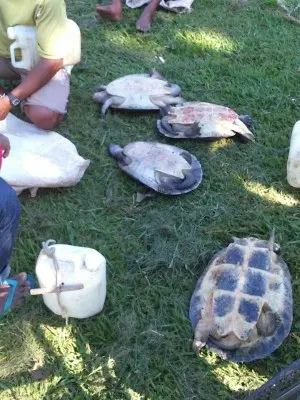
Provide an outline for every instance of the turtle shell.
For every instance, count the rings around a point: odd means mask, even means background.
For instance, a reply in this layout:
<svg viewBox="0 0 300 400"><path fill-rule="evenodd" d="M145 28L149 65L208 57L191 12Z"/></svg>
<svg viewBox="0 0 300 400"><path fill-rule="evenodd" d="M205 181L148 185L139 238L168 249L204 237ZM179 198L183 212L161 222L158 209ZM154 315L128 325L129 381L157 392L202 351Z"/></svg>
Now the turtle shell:
<svg viewBox="0 0 300 400"><path fill-rule="evenodd" d="M209 336L207 346L225 359L238 362L250 361L266 357L279 347L290 331L292 320L292 291L289 272L286 263L274 252L269 250L268 242L252 238L237 239L225 249L216 254L199 280L190 302L190 316L191 324L194 330L202 317L202 313L209 298L213 297L212 309L215 332ZM255 328L263 307L266 306L279 316L279 320L275 330L270 336L259 336L255 342L251 342L251 333ZM232 333L244 343L240 347L230 350L220 346L216 337L220 336L223 338Z"/></svg>
<svg viewBox="0 0 300 400"><path fill-rule="evenodd" d="M151 102L150 96L159 96L170 95L172 91L167 81L154 77L152 77L148 74L132 74L117 79L108 84L105 91L110 95L124 97L124 102L119 106L112 105L112 107L126 109L142 109L157 110L160 108Z"/></svg>
<svg viewBox="0 0 300 400"><path fill-rule="evenodd" d="M134 142L126 145L123 149L123 154L131 159L130 165L124 165L120 162L118 166L131 176L154 190L165 194L176 195L186 193L196 188L200 183L202 179L202 169L200 164L196 158L188 152L177 147L156 142Z"/></svg>
<svg viewBox="0 0 300 400"><path fill-rule="evenodd" d="M168 113L168 122L171 124L179 124L190 125L196 122L206 122L219 120L220 121L233 121L238 118L238 114L229 108L222 106L204 102L187 102L182 106L171 107Z"/></svg>

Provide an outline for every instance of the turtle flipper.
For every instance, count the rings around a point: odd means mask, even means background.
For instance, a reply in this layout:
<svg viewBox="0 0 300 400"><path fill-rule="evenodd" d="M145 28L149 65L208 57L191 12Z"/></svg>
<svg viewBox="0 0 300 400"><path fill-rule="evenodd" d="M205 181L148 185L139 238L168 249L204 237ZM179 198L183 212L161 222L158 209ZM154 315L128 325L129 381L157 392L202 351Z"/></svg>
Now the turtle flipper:
<svg viewBox="0 0 300 400"><path fill-rule="evenodd" d="M232 130L238 134L244 139L252 141L255 141L255 138L251 131L247 128L247 127L240 119L236 119L233 124Z"/></svg>
<svg viewBox="0 0 300 400"><path fill-rule="evenodd" d="M184 135L185 136L188 138L201 138L201 129L198 123L196 122L194 122L189 128L185 130Z"/></svg>
<svg viewBox="0 0 300 400"><path fill-rule="evenodd" d="M196 325L194 333L193 349L197 354L205 346L209 338L211 332L214 330L213 313L212 305L213 301L213 293L211 293L208 298L205 305L204 309L201 310L201 317Z"/></svg>
<svg viewBox="0 0 300 400"><path fill-rule="evenodd" d="M185 101L180 97L175 97L171 95L157 96L152 95L150 96L149 97L150 101L156 106L160 108L162 108L168 105L172 105L181 104Z"/></svg>
<svg viewBox="0 0 300 400"><path fill-rule="evenodd" d="M170 93L173 96L178 96L181 92L181 87L179 85L171 83L169 83Z"/></svg>
<svg viewBox="0 0 300 400"><path fill-rule="evenodd" d="M94 93L93 97L93 101L96 103L104 103L109 97L106 91L104 90L100 91L98 91Z"/></svg>
<svg viewBox="0 0 300 400"><path fill-rule="evenodd" d="M101 114L102 118L105 118L105 115L108 108L113 105L113 106L117 106L121 105L124 101L124 99L123 97L115 96L111 96L113 97L109 97L104 103L101 109Z"/></svg>
<svg viewBox="0 0 300 400"><path fill-rule="evenodd" d="M156 171L156 179L160 186L161 191L168 192L179 192L183 193L187 191L197 184L201 183L203 173L201 168L197 160L192 159L191 164L192 169L186 171L182 171L185 177L183 179L169 175L159 171Z"/></svg>
<svg viewBox="0 0 300 400"><path fill-rule="evenodd" d="M264 312L264 310L263 310L258 320L257 325L256 324L258 334L264 337L267 337L273 335L277 328L279 327L280 323L280 319L277 313L271 312L273 311L268 311Z"/></svg>

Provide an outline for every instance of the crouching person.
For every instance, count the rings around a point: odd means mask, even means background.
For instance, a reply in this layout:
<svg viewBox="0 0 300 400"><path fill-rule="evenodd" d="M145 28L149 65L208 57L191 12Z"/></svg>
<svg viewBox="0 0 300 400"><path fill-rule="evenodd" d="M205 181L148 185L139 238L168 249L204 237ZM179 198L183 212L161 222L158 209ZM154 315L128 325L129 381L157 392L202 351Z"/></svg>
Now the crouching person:
<svg viewBox="0 0 300 400"><path fill-rule="evenodd" d="M23 109L30 121L40 128L45 129L52 129L58 125L66 113L70 87L70 68L80 60L80 34L79 29L75 23L67 18L65 0L26 0L14 1L0 1L0 79L13 81L18 80L22 81L9 94L2 87L0 101L0 120L4 120L12 107L16 107L22 104ZM36 46L30 46L30 58L38 61L26 69L18 61L21 57L20 49L16 49L17 63L12 59L10 47L14 40L9 39L7 28L12 27L16 29L21 26L34 27Z"/></svg>

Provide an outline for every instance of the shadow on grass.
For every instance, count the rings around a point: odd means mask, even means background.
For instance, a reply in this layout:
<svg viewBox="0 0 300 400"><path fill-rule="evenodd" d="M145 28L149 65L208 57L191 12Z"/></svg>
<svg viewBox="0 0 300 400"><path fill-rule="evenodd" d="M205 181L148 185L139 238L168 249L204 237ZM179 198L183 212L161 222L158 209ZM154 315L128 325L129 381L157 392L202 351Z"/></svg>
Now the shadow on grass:
<svg viewBox="0 0 300 400"><path fill-rule="evenodd" d="M61 320L52 317L49 325L49 318L43 318L41 311L37 312L35 308L32 313L39 319L38 325L31 314L30 320L26 320L25 310L17 312L19 324L29 323L38 345L43 351L45 355L44 362L39 364L38 370L42 377L40 381L36 381L29 372L12 373L1 381L0 386L2 390L10 390L11 398L20 399L18 389L31 382L36 389L40 389L40 399L105 399L109 400L124 399L151 399L158 398L151 393L164 381L164 399L184 398L189 399L214 399L220 396L225 399L232 399L236 398L229 394L228 389L215 376L213 371L216 365L224 367L226 363L215 360L210 364L202 358L197 360L196 356L186 348L186 352L178 346L178 351L187 360L193 361L195 367L201 363L201 371L194 371L193 379L202 382L205 386L209 380L210 388L203 389L201 384L196 388L190 388L188 393L183 389L188 381L192 386L191 375L186 367L185 372L178 374L177 367L169 361L167 352L168 340L164 334L153 329L137 333L134 337L128 332L128 343L118 340L120 323L112 333L111 343L104 343L98 331L101 326L105 329L106 315L79 321L72 320L71 326L64 328ZM156 357L165 359L162 365L154 365L151 359L150 348L158 346ZM52 342L54 335L60 339L59 350L55 349ZM126 324L132 328L132 318L126 322L122 321L123 329ZM137 348L136 343L139 335L144 343ZM71 371L75 363L81 365L77 372ZM98 324L97 335L90 337L95 333L95 324ZM34 390L29 398L34 398ZM72 346L67 338L73 340ZM135 368L131 368L133 360ZM20 350L15 348L16 354ZM100 324L103 318L105 323ZM182 345L186 340L181 340Z"/></svg>

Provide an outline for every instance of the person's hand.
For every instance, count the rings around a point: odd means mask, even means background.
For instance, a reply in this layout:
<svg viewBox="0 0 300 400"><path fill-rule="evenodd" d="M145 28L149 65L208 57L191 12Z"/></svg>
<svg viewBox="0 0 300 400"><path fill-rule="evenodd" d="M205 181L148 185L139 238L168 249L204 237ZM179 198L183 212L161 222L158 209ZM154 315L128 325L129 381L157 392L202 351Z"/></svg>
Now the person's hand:
<svg viewBox="0 0 300 400"><path fill-rule="evenodd" d="M6 96L2 97L0 97L0 121L5 119L7 116L12 107L10 103L9 98Z"/></svg>
<svg viewBox="0 0 300 400"><path fill-rule="evenodd" d="M0 147L4 150L3 157L5 158L9 155L10 151L10 143L9 139L5 136L1 134L0 135Z"/></svg>

